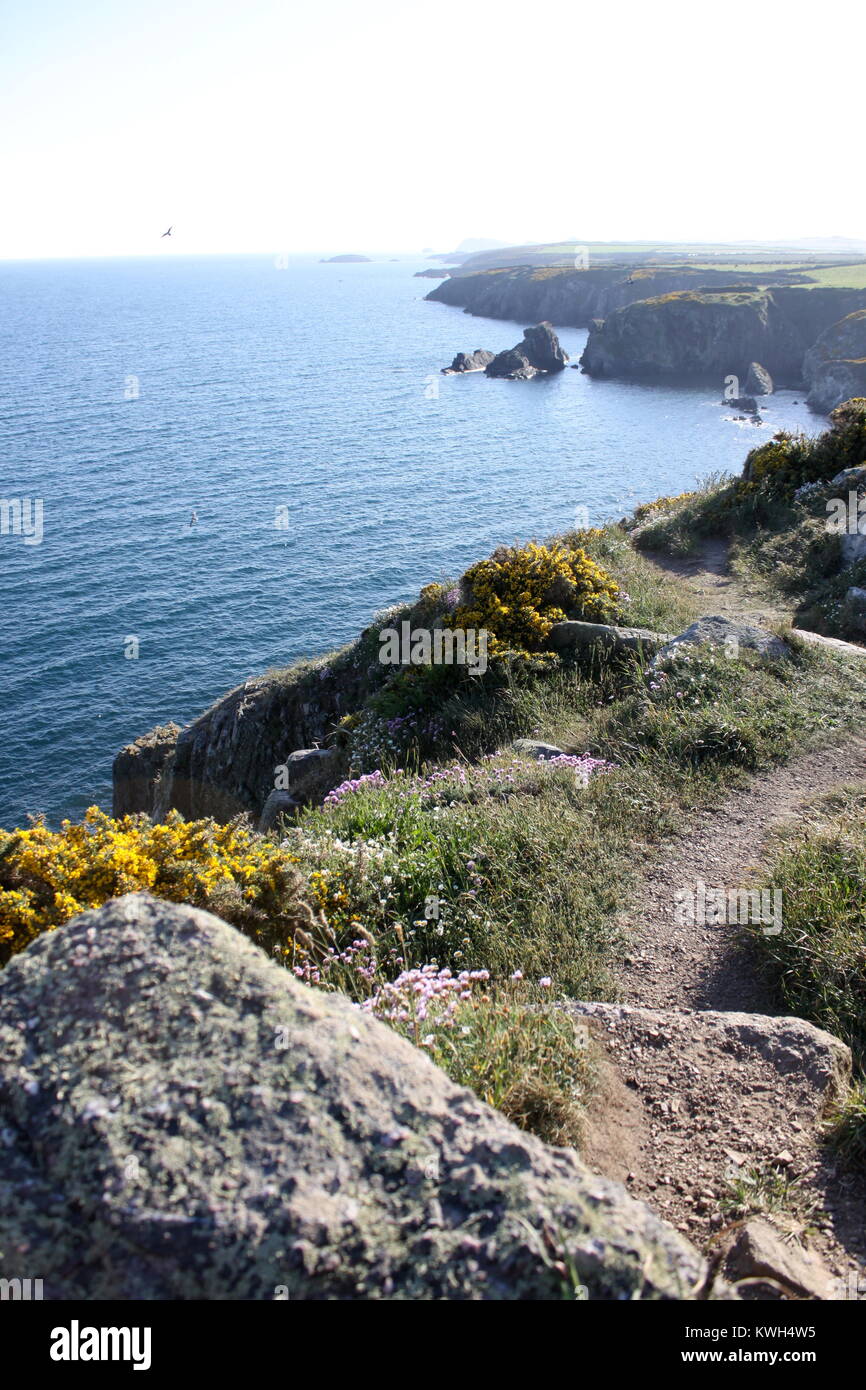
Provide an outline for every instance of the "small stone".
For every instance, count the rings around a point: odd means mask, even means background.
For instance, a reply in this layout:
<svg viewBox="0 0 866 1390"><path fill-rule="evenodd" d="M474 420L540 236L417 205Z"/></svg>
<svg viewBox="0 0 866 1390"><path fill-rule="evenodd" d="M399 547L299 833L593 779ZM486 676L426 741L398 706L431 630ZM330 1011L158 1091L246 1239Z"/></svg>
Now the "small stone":
<svg viewBox="0 0 866 1390"><path fill-rule="evenodd" d="M771 1157L770 1162L776 1166L783 1167L791 1167L795 1161L794 1157L788 1150L784 1150Z"/></svg>
<svg viewBox="0 0 866 1390"><path fill-rule="evenodd" d="M826 1269L814 1255L783 1241L779 1233L766 1221L755 1217L733 1233L724 1256L724 1272L726 1277L733 1280L770 1278L802 1298L824 1299L833 1298L832 1282Z"/></svg>

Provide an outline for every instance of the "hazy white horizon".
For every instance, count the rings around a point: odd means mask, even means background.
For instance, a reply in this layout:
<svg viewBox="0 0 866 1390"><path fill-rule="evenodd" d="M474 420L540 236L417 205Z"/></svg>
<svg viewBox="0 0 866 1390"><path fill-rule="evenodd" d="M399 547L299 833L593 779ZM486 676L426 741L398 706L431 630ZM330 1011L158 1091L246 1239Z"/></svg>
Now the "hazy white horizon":
<svg viewBox="0 0 866 1390"><path fill-rule="evenodd" d="M7 212L0 230L0 259L236 253L420 255L422 246L444 253L469 236L522 244L577 235L587 241L792 241L806 235L866 239L866 211L855 172L859 44L838 39L851 30L851 8L829 0L819 14L776 0L756 0L745 19L704 0L666 0L635 14L587 12L555 0L535 17L515 2L464 12L453 23L427 8L382 0L363 5L342 0L314 11L272 0L247 0L243 7L210 0L152 0L146 8L121 0L54 0L35 7L14 0L0 22L0 116L6 136L0 163ZM832 134L814 112L833 112Z"/></svg>

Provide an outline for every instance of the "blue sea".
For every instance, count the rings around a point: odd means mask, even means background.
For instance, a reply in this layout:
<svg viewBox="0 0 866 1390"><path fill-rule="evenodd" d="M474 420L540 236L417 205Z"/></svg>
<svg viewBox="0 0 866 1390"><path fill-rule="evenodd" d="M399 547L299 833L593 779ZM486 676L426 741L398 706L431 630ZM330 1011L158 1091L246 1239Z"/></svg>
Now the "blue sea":
<svg viewBox="0 0 866 1390"><path fill-rule="evenodd" d="M188 722L232 686L269 668L336 647L354 636L378 608L413 597L429 581L453 576L499 543L546 535L572 525L579 506L593 525L660 494L679 492L715 470L739 470L747 449L782 425L816 431L822 424L792 392L770 398L764 429L734 423L711 390L596 382L574 370L524 383L439 375L458 350L513 346L525 325L473 318L423 298L435 281L412 278L425 260L383 258L368 264L321 264L313 258L167 256L125 260L0 264L0 416L3 432L0 497L42 502L42 542L11 533L0 536L0 708L0 825L8 828L42 812L53 825L95 803L110 809L112 757L120 747L162 721ZM576 361L587 335L563 329L562 342Z"/></svg>

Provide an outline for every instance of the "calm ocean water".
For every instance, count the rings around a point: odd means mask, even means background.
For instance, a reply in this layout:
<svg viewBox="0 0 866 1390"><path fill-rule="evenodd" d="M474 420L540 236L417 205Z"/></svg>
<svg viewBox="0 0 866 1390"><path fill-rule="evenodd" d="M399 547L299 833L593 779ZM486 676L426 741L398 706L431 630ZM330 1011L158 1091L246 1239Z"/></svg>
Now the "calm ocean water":
<svg viewBox="0 0 866 1390"><path fill-rule="evenodd" d="M771 399L766 430L730 422L711 391L594 382L575 370L526 383L438 376L457 350L513 346L523 326L474 318L422 300L432 281L411 278L424 260L331 266L295 257L282 269L269 257L169 257L122 261L0 264L0 417L3 433L0 497L43 499L43 540L28 546L21 535L0 535L0 709L0 826L20 824L28 813L76 817L93 801L110 808L110 766L117 748L162 721L187 722L234 684L276 665L341 644L356 634L375 610L415 595L422 584L456 574L496 544L570 527L577 506L588 507L591 522L622 514L641 500L685 489L710 471L739 469L747 449L781 425L816 431L822 423L788 392ZM560 339L577 360L586 334L564 329Z"/></svg>

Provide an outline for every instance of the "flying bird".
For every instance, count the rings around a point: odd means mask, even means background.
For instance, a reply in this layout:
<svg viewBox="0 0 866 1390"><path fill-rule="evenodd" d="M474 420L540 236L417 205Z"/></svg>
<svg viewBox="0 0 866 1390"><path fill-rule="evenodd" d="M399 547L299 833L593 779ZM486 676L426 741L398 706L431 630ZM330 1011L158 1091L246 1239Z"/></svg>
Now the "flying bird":
<svg viewBox="0 0 866 1390"><path fill-rule="evenodd" d="M173 223L164 234L163 233L160 239L171 236L173 228Z"/></svg>

